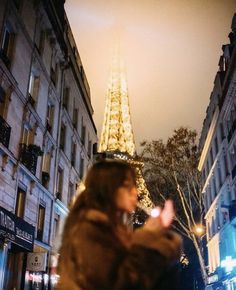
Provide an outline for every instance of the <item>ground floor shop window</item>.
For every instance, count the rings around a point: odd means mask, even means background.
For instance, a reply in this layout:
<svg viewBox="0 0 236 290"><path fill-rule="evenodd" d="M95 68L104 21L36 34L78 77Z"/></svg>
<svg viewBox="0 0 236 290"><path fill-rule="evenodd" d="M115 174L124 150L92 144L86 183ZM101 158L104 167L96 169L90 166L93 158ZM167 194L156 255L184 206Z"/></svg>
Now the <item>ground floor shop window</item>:
<svg viewBox="0 0 236 290"><path fill-rule="evenodd" d="M8 251L4 276L4 282L3 289L6 290L19 290L24 289L24 279L26 263L26 257L25 253L21 251L21 249L14 245L12 245L10 249Z"/></svg>
<svg viewBox="0 0 236 290"><path fill-rule="evenodd" d="M24 290L48 290L49 277L47 273L41 272L36 272L26 271L25 280L25 286Z"/></svg>

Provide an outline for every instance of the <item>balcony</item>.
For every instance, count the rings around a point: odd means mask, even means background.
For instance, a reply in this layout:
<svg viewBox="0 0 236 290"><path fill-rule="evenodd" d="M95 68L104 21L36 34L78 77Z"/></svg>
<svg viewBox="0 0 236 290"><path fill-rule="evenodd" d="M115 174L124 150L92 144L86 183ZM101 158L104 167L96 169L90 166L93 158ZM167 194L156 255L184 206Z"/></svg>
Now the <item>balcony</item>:
<svg viewBox="0 0 236 290"><path fill-rule="evenodd" d="M28 145L24 144L20 144L20 160L25 167L33 174L35 175L36 174L37 162L38 156L41 156L43 152L41 151L40 147L34 144L30 144Z"/></svg>
<svg viewBox="0 0 236 290"><path fill-rule="evenodd" d="M10 139L11 128L7 122L0 116L0 143L1 143L7 148L9 147L9 143Z"/></svg>
<svg viewBox="0 0 236 290"><path fill-rule="evenodd" d="M229 207L229 217L230 221L233 221L236 217L236 200L232 200L232 201Z"/></svg>
<svg viewBox="0 0 236 290"><path fill-rule="evenodd" d="M227 137L228 143L229 143L233 136L236 129L236 119L235 119L229 132Z"/></svg>

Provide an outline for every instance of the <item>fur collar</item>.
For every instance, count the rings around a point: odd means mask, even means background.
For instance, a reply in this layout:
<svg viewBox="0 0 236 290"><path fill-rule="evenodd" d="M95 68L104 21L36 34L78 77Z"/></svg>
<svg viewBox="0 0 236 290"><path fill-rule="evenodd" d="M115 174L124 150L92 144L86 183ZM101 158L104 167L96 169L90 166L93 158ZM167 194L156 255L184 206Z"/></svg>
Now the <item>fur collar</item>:
<svg viewBox="0 0 236 290"><path fill-rule="evenodd" d="M86 211L84 217L88 220L95 222L98 222L109 223L109 219L107 215L104 213L98 210L94 209L89 209L91 210Z"/></svg>

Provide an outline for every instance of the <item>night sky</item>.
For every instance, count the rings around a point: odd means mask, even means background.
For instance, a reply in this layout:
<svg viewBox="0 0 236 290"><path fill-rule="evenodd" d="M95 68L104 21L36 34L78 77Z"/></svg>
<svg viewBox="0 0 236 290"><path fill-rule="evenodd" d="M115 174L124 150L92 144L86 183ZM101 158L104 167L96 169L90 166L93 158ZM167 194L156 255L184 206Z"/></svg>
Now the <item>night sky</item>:
<svg viewBox="0 0 236 290"><path fill-rule="evenodd" d="M218 68L218 61L221 54L221 48L224 43L228 43L228 36L233 15L236 11L236 0L95 0L67 0L65 6L66 10L91 89L92 103L94 110L94 119L100 136L104 110L106 92L114 43L114 39L119 35L121 43L122 56L125 61L129 92L131 115L135 139L137 148L142 140L149 140L162 138L166 139L177 126L184 125L196 129L200 132L212 89L215 75Z"/></svg>

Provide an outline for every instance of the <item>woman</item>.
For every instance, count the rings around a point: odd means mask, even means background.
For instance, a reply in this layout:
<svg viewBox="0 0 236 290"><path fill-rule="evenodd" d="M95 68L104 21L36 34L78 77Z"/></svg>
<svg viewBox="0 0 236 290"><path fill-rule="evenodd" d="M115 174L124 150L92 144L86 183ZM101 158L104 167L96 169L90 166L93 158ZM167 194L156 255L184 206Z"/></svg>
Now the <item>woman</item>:
<svg viewBox="0 0 236 290"><path fill-rule="evenodd" d="M168 290L176 289L176 266L180 253L181 240L178 235L168 230L173 218L173 207L171 202L167 203L159 217L148 219L145 225L134 232L129 231L123 222L124 214L133 212L137 205L137 190L134 170L126 163L115 161L101 161L92 166L86 178L84 192L79 196L66 221L60 253L59 266L59 273L60 277L57 289L62 290L139 290L163 289Z"/></svg>

